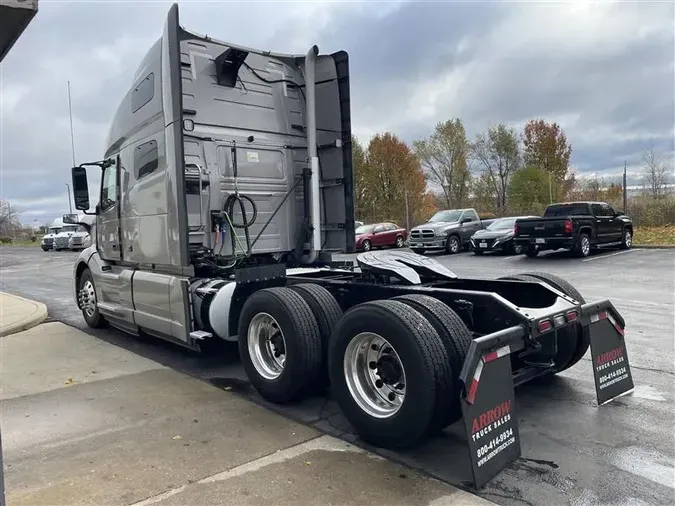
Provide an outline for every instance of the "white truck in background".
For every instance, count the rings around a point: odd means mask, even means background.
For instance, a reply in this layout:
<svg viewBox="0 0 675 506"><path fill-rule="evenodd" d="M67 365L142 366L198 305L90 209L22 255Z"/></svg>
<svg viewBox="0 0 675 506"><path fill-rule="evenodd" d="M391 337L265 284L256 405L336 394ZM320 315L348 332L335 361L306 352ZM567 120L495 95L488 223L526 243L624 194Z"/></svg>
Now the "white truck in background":
<svg viewBox="0 0 675 506"><path fill-rule="evenodd" d="M51 223L48 228L47 233L43 237L41 241L41 247L43 251L48 251L54 249L54 241L57 236L61 231L63 227L63 218L58 218Z"/></svg>

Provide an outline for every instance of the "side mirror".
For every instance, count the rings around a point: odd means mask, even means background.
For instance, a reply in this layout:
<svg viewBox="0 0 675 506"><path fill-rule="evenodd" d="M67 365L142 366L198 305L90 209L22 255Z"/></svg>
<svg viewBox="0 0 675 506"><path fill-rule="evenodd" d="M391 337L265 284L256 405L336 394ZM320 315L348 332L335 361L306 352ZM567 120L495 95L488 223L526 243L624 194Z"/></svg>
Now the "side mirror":
<svg viewBox="0 0 675 506"><path fill-rule="evenodd" d="M469 218L465 218L460 221L460 224L470 223L472 220Z"/></svg>
<svg viewBox="0 0 675 506"><path fill-rule="evenodd" d="M72 182L75 206L76 210L82 210L86 211L90 208L88 184L86 169L83 167L72 167Z"/></svg>
<svg viewBox="0 0 675 506"><path fill-rule="evenodd" d="M620 216L624 214L623 210L615 210L615 217L616 217Z"/></svg>
<svg viewBox="0 0 675 506"><path fill-rule="evenodd" d="M78 224L78 215L76 214L64 214L63 217L63 223L66 224Z"/></svg>

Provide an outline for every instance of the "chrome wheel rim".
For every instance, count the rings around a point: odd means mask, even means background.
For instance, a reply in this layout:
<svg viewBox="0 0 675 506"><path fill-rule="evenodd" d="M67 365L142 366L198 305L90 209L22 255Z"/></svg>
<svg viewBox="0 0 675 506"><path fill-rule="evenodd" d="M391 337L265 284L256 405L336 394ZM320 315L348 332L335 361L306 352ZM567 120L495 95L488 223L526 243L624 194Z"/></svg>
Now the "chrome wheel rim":
<svg viewBox="0 0 675 506"><path fill-rule="evenodd" d="M268 380L273 380L279 377L283 371L286 357L286 345L284 336L276 320L270 315L266 313L258 313L252 319L248 327L247 336L248 352L254 367L258 373L264 378Z"/></svg>
<svg viewBox="0 0 675 506"><path fill-rule="evenodd" d="M80 307L85 314L90 318L94 316L96 309L96 295L93 283L88 279L82 286L79 292Z"/></svg>
<svg viewBox="0 0 675 506"><path fill-rule="evenodd" d="M403 239L400 237L398 237L396 241L396 244L399 248L403 246Z"/></svg>
<svg viewBox="0 0 675 506"><path fill-rule="evenodd" d="M363 244L363 247L364 251L370 251L371 247L371 245L369 241L365 241Z"/></svg>
<svg viewBox="0 0 675 506"><path fill-rule="evenodd" d="M514 253L517 254L521 254L522 252L522 247L523 246L515 244L517 245L514 245Z"/></svg>
<svg viewBox="0 0 675 506"><path fill-rule="evenodd" d="M624 242L627 247L630 247L632 244L632 234L629 232L631 231L626 231L625 234Z"/></svg>
<svg viewBox="0 0 675 506"><path fill-rule="evenodd" d="M392 417L399 411L405 399L406 380L405 371L402 363L396 351L386 339L379 335L371 332L364 332L355 336L350 342L345 351L343 362L344 374L348 388L352 397L359 407L371 417L383 419Z"/></svg>
<svg viewBox="0 0 675 506"><path fill-rule="evenodd" d="M582 240L582 252L584 256L588 255L590 251L590 241L587 237L583 237Z"/></svg>

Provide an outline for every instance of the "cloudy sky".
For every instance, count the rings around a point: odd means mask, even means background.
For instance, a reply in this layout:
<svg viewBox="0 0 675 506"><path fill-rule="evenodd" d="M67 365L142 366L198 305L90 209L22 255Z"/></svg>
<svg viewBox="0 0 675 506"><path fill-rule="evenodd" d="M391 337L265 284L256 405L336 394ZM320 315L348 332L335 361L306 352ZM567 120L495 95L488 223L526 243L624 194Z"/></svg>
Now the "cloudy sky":
<svg viewBox="0 0 675 506"><path fill-rule="evenodd" d="M302 54L315 42L325 54L342 49L350 52L353 131L363 142L378 131L391 130L409 142L428 135L436 122L454 117L463 118L470 136L495 122L506 122L518 128L534 116L560 122L573 146L572 163L581 172L617 175L626 159L630 172L639 173L641 153L652 146L672 160L675 150L675 5L671 2L594 2L578 0L557 3L476 1L472 2L258 2L251 0L247 4L231 2L180 1L181 24L190 30L249 46ZM22 211L23 222L48 221L68 211L66 183L70 181L71 158L67 82L71 82L77 163L102 158L108 125L142 57L161 32L170 1L39 1L39 13L0 66L1 121L0 140L1 195Z"/></svg>

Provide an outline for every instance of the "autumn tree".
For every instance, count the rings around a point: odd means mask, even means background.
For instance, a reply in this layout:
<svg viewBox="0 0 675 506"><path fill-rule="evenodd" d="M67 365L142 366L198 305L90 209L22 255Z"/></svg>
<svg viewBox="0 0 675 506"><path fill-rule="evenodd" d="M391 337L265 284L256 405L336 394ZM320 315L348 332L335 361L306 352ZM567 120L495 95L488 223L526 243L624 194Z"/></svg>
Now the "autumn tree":
<svg viewBox="0 0 675 506"><path fill-rule="evenodd" d="M489 126L485 131L476 135L475 141L472 145L472 153L483 173L487 181L492 187L496 202L496 210L498 214L504 214L507 206L507 195L508 187L513 171L517 169L520 163L520 157L518 139L515 129L507 127L505 124L501 123L495 126Z"/></svg>
<svg viewBox="0 0 675 506"><path fill-rule="evenodd" d="M371 187L368 183L368 170L366 164L366 154L364 148L355 136L352 136L352 153L354 184L354 205L356 218L362 220L371 215L373 211L372 206L372 199L370 198L369 191Z"/></svg>
<svg viewBox="0 0 675 506"><path fill-rule="evenodd" d="M525 167L517 170L513 173L508 190L509 210L514 213L521 214L532 214L541 215L546 206L550 203L549 174L543 170L536 167Z"/></svg>
<svg viewBox="0 0 675 506"><path fill-rule="evenodd" d="M524 147L523 156L525 165L538 168L550 174L554 200L563 200L571 188L571 183L569 179L570 159L572 148L568 143L566 135L560 126L556 123L548 123L542 119L528 121L525 125L522 138Z"/></svg>
<svg viewBox="0 0 675 506"><path fill-rule="evenodd" d="M407 144L389 132L375 135L369 143L366 155L366 168L364 182L367 186L365 193L371 201L372 211L368 217L369 221L392 221L404 226L410 221L411 225L425 220L433 209L433 196L426 193L426 184L423 171L418 160Z"/></svg>
<svg viewBox="0 0 675 506"><path fill-rule="evenodd" d="M642 172L643 185L646 193L654 198L658 198L666 193L668 188L669 176L668 164L664 160L662 156L652 148L643 153L643 174Z"/></svg>
<svg viewBox="0 0 675 506"><path fill-rule="evenodd" d="M449 208L461 206L467 202L469 197L469 184L471 177L468 165L468 159L470 152L470 145L467 139L464 127L460 119L453 119L437 124L434 131L429 138L413 142L415 153L421 164L427 181L442 190L445 200L445 206Z"/></svg>

